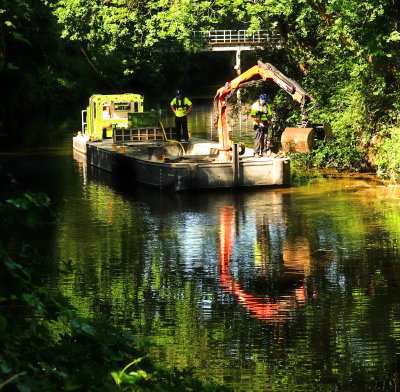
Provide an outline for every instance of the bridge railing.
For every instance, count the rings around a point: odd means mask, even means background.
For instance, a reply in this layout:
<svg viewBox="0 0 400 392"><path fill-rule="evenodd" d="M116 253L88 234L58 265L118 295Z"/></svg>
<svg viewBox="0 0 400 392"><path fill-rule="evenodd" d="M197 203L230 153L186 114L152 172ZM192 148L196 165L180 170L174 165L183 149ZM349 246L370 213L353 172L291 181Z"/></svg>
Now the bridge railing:
<svg viewBox="0 0 400 392"><path fill-rule="evenodd" d="M194 31L193 33L195 37L200 38L206 41L211 45L226 44L261 44L266 42L277 41L280 39L280 35L272 30L256 30L252 32L248 32L247 30L212 30L208 31Z"/></svg>

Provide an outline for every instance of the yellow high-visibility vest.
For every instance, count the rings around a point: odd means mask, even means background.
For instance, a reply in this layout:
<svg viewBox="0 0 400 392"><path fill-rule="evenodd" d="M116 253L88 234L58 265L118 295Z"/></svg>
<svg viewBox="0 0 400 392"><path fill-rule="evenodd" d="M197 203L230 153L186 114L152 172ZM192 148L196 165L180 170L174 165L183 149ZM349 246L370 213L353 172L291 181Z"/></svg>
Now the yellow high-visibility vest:
<svg viewBox="0 0 400 392"><path fill-rule="evenodd" d="M188 98L184 97L183 99L174 98L171 102L170 105L174 107L176 111L176 115L177 117L181 117L185 116L184 112L192 105L192 103Z"/></svg>
<svg viewBox="0 0 400 392"><path fill-rule="evenodd" d="M259 101L258 100L252 105L250 115L258 117L261 121L267 121L270 115L271 117L272 115L272 111L269 104L265 103L264 105L260 105ZM256 125L259 123L256 121L254 121L254 125Z"/></svg>

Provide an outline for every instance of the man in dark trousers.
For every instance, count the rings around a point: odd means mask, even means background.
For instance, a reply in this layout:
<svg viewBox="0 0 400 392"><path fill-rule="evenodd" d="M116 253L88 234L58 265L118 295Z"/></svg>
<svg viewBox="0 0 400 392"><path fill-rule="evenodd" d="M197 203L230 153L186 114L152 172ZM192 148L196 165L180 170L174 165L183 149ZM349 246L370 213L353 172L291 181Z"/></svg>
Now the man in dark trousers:
<svg viewBox="0 0 400 392"><path fill-rule="evenodd" d="M192 109L193 105L191 101L186 97L184 95L183 90L176 90L176 97L171 101L170 105L172 110L175 115L175 124L177 136L176 137L178 141L182 141L187 142L189 138L188 131L187 119L187 115L189 114Z"/></svg>
<svg viewBox="0 0 400 392"><path fill-rule="evenodd" d="M272 128L272 112L270 107L267 102L267 98L266 94L261 94L258 100L252 105L250 114L254 122L254 129L255 133L254 138L254 157L267 156L268 152L270 149L270 140L268 136L268 131L271 126Z"/></svg>

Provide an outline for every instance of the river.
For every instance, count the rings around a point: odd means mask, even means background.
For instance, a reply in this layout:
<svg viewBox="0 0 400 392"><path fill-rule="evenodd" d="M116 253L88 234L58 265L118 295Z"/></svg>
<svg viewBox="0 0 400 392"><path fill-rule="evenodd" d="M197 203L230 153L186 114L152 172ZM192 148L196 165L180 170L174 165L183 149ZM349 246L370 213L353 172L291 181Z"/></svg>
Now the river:
<svg viewBox="0 0 400 392"><path fill-rule="evenodd" d="M100 316L151 341L150 356L160 363L181 368L190 367L200 379L230 386L236 391L395 391L399 384L400 328L400 188L384 186L371 176L319 177L307 185L282 189L171 194L141 187L85 164L84 157L72 153L71 140L77 124L65 122L41 129L43 134L26 148L24 144L0 155L0 164L14 174L24 187L47 192L51 197L58 220L50 234L42 239L41 247L53 262L47 281L48 286L63 293L84 317ZM200 124L191 123L192 132L211 123L210 113L198 111L192 115Z"/></svg>

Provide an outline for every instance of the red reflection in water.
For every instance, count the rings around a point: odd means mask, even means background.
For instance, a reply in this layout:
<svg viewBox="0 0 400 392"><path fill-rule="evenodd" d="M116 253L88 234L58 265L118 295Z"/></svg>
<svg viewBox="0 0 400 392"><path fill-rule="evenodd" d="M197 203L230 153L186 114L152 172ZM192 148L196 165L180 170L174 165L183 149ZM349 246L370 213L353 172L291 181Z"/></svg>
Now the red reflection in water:
<svg viewBox="0 0 400 392"><path fill-rule="evenodd" d="M305 292L305 288L303 284L287 295L281 296L273 300L266 296L258 297L251 293L247 293L235 279L230 270L231 255L233 246L233 225L235 213L233 206L225 206L221 209L220 216L220 234L219 249L220 255L219 259L220 267L220 277L221 285L224 289L224 291L235 295L240 303L250 312L251 316L259 319L277 322L283 322L289 318L290 313L296 310L299 305L303 305L306 299Z"/></svg>

